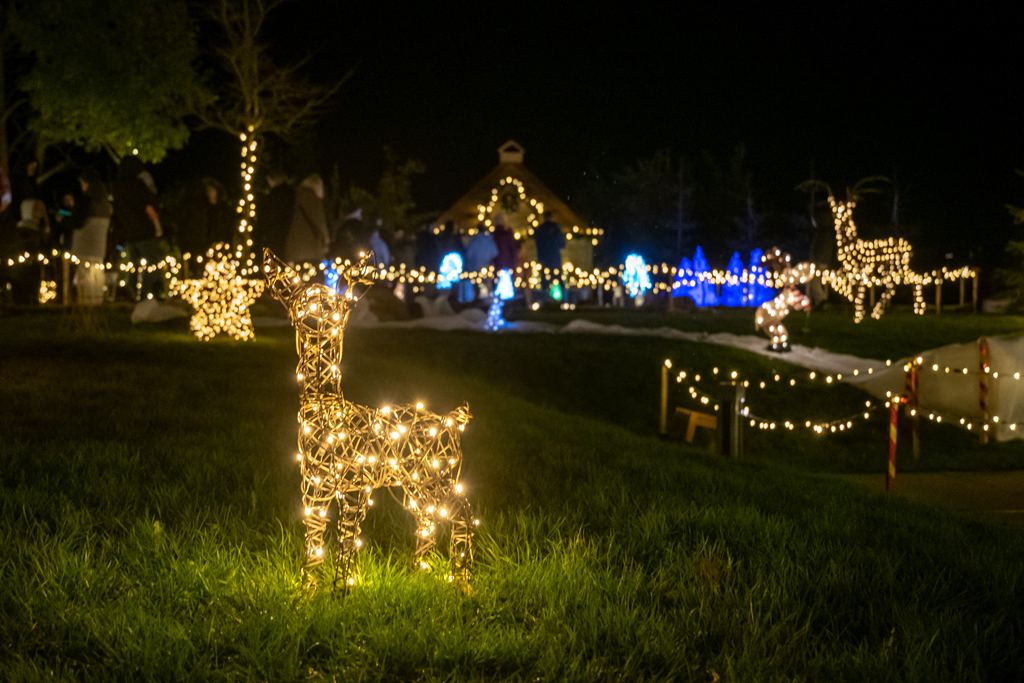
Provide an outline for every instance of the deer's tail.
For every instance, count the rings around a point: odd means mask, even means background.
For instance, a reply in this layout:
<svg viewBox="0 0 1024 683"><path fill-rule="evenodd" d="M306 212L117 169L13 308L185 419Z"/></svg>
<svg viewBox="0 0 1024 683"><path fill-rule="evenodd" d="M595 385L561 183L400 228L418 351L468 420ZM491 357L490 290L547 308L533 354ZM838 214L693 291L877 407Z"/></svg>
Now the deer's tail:
<svg viewBox="0 0 1024 683"><path fill-rule="evenodd" d="M450 413L449 416L456 424L463 425L467 424L472 417L471 413L469 411L468 404L461 406Z"/></svg>

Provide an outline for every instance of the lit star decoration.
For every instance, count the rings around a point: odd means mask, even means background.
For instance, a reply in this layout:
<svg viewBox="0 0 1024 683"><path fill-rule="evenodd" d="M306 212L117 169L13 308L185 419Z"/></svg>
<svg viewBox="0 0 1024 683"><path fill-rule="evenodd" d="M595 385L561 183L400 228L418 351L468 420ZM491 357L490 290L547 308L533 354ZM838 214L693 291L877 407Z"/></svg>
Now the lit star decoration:
<svg viewBox="0 0 1024 683"><path fill-rule="evenodd" d="M297 379L301 387L297 460L301 467L306 553L304 572L309 582L316 583L311 570L324 561L324 536L333 502L337 504L337 561L345 587L357 583L355 556L362 543L359 533L375 488L401 487L401 503L416 520L416 558L421 569L428 569L424 555L434 547L437 524L444 522L451 524L449 581L468 586L472 565L472 534L478 520L472 519L463 484L458 481L462 463L461 434L471 416L466 405L444 415L427 411L421 403L373 408L345 401L341 388L342 337L350 314L358 300L352 288L373 285L375 271L367 256L341 270L348 287L343 295L325 286L308 282L269 251L264 249L264 269L272 294L285 305L296 332L298 354Z"/></svg>
<svg viewBox="0 0 1024 683"><path fill-rule="evenodd" d="M463 260L460 254L453 252L444 256L439 271L437 278L437 289L450 289L459 280L463 270Z"/></svg>
<svg viewBox="0 0 1024 683"><path fill-rule="evenodd" d="M203 341L209 341L218 334L223 332L237 340L248 340L254 337L253 327L249 307L263 292L264 284L263 280L247 279L239 274L237 256L226 243L218 243L207 252L203 278L174 281L171 286L171 293L181 298L194 307L195 312L190 321L190 326L195 335Z"/></svg>
<svg viewBox="0 0 1024 683"><path fill-rule="evenodd" d="M651 280L648 274L648 269L642 257L637 254L631 254L626 257L624 271L622 277L623 283L630 297L634 298L643 294L652 288Z"/></svg>

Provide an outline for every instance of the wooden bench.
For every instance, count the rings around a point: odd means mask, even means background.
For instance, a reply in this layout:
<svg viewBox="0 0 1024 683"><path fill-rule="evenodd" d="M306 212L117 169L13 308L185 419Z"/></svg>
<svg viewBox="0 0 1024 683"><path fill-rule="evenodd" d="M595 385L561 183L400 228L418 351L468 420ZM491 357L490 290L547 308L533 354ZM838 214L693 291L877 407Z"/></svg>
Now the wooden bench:
<svg viewBox="0 0 1024 683"><path fill-rule="evenodd" d="M718 422L716 415L703 413L679 407L677 407L675 413L688 416L686 435L686 442L692 443L697 427L702 427L709 428L713 430L717 430Z"/></svg>

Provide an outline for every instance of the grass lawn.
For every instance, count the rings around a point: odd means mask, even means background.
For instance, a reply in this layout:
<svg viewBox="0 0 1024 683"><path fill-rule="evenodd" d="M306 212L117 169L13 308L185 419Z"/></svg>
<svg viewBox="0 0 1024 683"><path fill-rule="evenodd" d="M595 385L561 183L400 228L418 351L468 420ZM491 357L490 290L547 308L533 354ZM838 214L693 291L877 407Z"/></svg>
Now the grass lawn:
<svg viewBox="0 0 1024 683"><path fill-rule="evenodd" d="M774 361L705 345L553 335L479 335L414 331L351 331L346 340L346 397L365 403L420 400L441 411L467 400L475 417L466 430L464 479L481 520L473 594L466 596L441 580L440 555L431 574L413 572L411 524L380 494L364 529L363 583L349 595L302 589L299 580L302 544L295 442L294 340L289 329L261 330L254 343L196 342L182 324L132 329L118 311L101 339L82 336L56 314L0 320L0 680L443 680L1012 681L1023 676L1024 550L1019 533L904 502L871 496L850 485L808 473L836 444L804 435L752 433L749 458L736 463L650 436L657 400L657 369L665 356L695 365L731 362L749 372L788 371ZM881 432L868 426L845 445L851 465L884 458ZM849 387L797 401L801 410L844 410L862 399ZM781 437L805 455L786 461L782 444ZM784 400L767 393L765 409Z"/></svg>

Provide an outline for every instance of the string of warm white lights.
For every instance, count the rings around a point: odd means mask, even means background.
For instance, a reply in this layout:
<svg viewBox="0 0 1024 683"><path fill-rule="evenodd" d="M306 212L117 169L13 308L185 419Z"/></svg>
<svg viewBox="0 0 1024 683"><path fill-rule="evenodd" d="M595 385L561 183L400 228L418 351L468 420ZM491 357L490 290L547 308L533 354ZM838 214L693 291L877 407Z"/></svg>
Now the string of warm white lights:
<svg viewBox="0 0 1024 683"><path fill-rule="evenodd" d="M560 280L573 289L589 288L610 291L618 286L624 286L623 277L627 270L626 265L586 271L566 262L561 269L545 269L538 263L532 261L510 270L515 289L540 289L545 276ZM698 282L707 282L717 285L756 284L776 289L785 287L790 281L770 273L752 275L745 270L738 275L722 270L712 270L702 274L682 270L664 263L647 265L646 270L652 277L652 292L672 292L672 280L677 274L684 279L679 281L686 286L693 286ZM185 253L180 260L169 255L156 262L87 264L107 270L113 269L125 274L166 270L172 279L180 274L185 263L203 264L204 256ZM389 267L379 266L376 274L377 280L404 284L414 295L425 286L438 283L439 273L422 268L412 268L404 264ZM923 286L977 277L977 270L965 267L951 270L943 268L915 278L913 284ZM77 264L80 260L71 253L54 251L34 254L28 252L6 259L8 268L37 261L47 265L54 259L62 258ZM294 268L304 280L308 281L330 268L344 265L345 261L339 258L332 262L295 264ZM476 271L463 271L458 277L476 284L487 284L497 276L492 266ZM815 269L814 276L839 291L848 281L841 272ZM241 269L241 275L254 274L250 255L245 258L246 266ZM862 281L868 286L885 286L882 279L872 277ZM242 212L255 213L255 205L240 205ZM236 249L236 257L241 258L243 251L240 244ZM251 231L251 222L244 218L246 231ZM251 241L251 235L244 242Z"/></svg>
<svg viewBox="0 0 1024 683"><path fill-rule="evenodd" d="M878 406L869 401L865 401L865 410L854 415L827 421L804 421L804 426L819 434L843 431L853 426L853 421L859 418L867 419ZM716 412L720 410L720 405L715 397L699 389L696 384L701 382L701 375L680 371L676 376L676 382L682 384L684 380L691 378L693 384L687 384L686 389L691 398L706 406L711 406ZM740 413L742 417L749 419L750 426L773 431L778 425L791 430L797 428L797 422L786 420L776 420L753 415L748 407L744 407ZM741 379L739 371L735 370L723 373L716 366L712 371L712 377L727 377L729 381L737 382L746 388L752 387L766 388L767 382L754 380L752 384L750 379ZM778 373L771 378L776 384L783 379ZM791 377L787 385L796 386L796 380ZM666 366L671 367L670 361L666 361ZM812 373L811 379L817 376ZM831 376L827 382L831 384Z"/></svg>
<svg viewBox="0 0 1024 683"><path fill-rule="evenodd" d="M239 133L239 139L242 144L241 151L242 160L240 165L243 194L236 209L241 216L238 228L239 234L236 249L236 258L241 258L242 252L249 251L246 261L247 270L253 269L255 255L250 251L253 246L252 232L256 214L255 194L252 186L257 160L257 149L258 143L254 127L249 125L246 133Z"/></svg>
<svg viewBox="0 0 1024 683"><path fill-rule="evenodd" d="M238 271L238 261L229 244L218 243L208 251L203 278L197 279L179 280L172 283L171 294L181 297L196 309L189 326L199 339L207 342L222 331L237 340L247 340L253 338L254 334L249 308L262 293L264 288L264 281L243 278Z"/></svg>
<svg viewBox="0 0 1024 683"><path fill-rule="evenodd" d="M741 414L749 420L749 426L763 430L775 430L777 426L791 431L795 430L801 426L819 435L823 435L845 431L853 428L855 420L867 420L879 406L873 405L868 400L865 411L835 420L823 422L819 422L807 420L801 425L789 420L780 421L758 416L746 410Z"/></svg>
<svg viewBox="0 0 1024 683"><path fill-rule="evenodd" d="M299 274L265 249L264 271L273 295L283 303L295 328L299 359L296 378L301 385L297 458L301 466L306 548L304 572L310 582L316 583L311 570L324 561L324 536L332 503L338 504L338 562L344 586L357 583L355 556L361 545L360 528L375 488L401 487L403 505L416 519L416 558L423 570L428 568L424 555L434 546L436 526L443 521L451 524L449 581L459 581L467 588L473 561L472 536L475 524L463 485L459 481L462 462L461 435L471 416L465 406L443 415L426 410L423 404L387 406L377 409L345 401L341 388L342 337L350 314L358 300L353 290L356 285L372 286L375 272L367 256L340 272L348 287L343 295L325 285L304 283Z"/></svg>
<svg viewBox="0 0 1024 683"><path fill-rule="evenodd" d="M997 416L982 418L953 415L939 411L907 406L910 417L921 416L935 422L959 425L970 431L984 433L997 426L1004 426L1015 432L1023 423L1009 422ZM918 356L901 368L908 373L914 364L918 369L938 373L950 373L964 375L987 375L995 379L1001 378L1021 381L1021 372L1000 372L987 366L983 370L926 364L922 356ZM803 421L803 426L819 434L841 432L851 428L858 419L868 419L880 406L870 401L865 401L865 410L854 415L828 421ZM743 387L765 389L772 383L795 387L798 381L793 376L787 379L776 373L766 380L742 379L739 370L723 370L714 366L709 379L738 381ZM684 371L676 373L676 384L683 384L691 398L717 411L721 408L717 399L697 386L702 380L702 374ZM751 413L748 406L740 414L747 418L751 427L768 430L774 429L781 425L783 429L797 429L802 421L765 418ZM843 373L825 374L810 370L806 379L830 385L843 380ZM906 402L902 397L886 392L888 399L884 404L884 408L890 408L893 402ZM864 369L855 369L847 375L874 374L874 368L869 367ZM887 360L886 365L891 367L892 361ZM671 368L670 361L665 362Z"/></svg>

